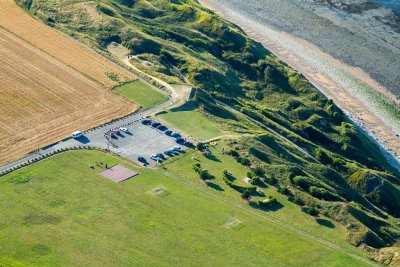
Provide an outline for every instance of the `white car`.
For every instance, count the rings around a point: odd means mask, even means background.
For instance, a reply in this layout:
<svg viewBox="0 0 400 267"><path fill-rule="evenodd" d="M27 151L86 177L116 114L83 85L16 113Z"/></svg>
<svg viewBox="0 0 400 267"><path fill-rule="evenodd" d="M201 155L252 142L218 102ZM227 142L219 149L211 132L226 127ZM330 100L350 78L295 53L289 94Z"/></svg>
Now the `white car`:
<svg viewBox="0 0 400 267"><path fill-rule="evenodd" d="M180 152L183 152L184 151L182 147L176 146L175 147L174 145L173 150Z"/></svg>
<svg viewBox="0 0 400 267"><path fill-rule="evenodd" d="M162 160L158 157L156 156L158 155L153 154L153 156L152 154L150 158L153 160L158 162Z"/></svg>
<svg viewBox="0 0 400 267"><path fill-rule="evenodd" d="M125 127L120 127L119 130L123 132L127 132L126 133L130 131Z"/></svg>
<svg viewBox="0 0 400 267"><path fill-rule="evenodd" d="M72 138L76 138L74 139L79 138L83 136L83 133L80 131L74 131L76 132L72 133Z"/></svg>

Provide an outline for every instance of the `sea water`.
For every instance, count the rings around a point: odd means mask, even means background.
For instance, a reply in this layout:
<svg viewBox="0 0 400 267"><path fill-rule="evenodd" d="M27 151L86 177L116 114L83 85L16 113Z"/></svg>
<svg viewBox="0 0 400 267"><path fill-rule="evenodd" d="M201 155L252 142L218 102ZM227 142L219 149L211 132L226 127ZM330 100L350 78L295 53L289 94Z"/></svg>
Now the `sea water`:
<svg viewBox="0 0 400 267"><path fill-rule="evenodd" d="M390 8L395 10L400 11L400 0L375 0L372 2L374 2L385 7Z"/></svg>

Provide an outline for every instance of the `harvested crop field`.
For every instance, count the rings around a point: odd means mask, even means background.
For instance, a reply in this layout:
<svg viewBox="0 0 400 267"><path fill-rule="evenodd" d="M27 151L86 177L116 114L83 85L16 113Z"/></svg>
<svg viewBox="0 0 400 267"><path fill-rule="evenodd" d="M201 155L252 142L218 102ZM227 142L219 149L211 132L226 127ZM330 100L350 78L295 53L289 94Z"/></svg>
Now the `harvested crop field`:
<svg viewBox="0 0 400 267"><path fill-rule="evenodd" d="M0 3L0 27L4 28L27 41L34 46L54 57L75 69L81 72L100 83L110 88L118 83L114 80L109 78L113 73L122 82L135 79L135 76L126 70L100 56L93 51L83 46L74 40L33 18L23 11L20 7L15 4L13 0L2 0Z"/></svg>
<svg viewBox="0 0 400 267"><path fill-rule="evenodd" d="M119 67L98 56L93 52L83 47L77 48L80 44L38 22L21 11L9 9L15 5L10 1L2 1L0 7L0 69L0 163L5 163L13 160L31 151L66 137L76 130L84 130L105 122L125 115L137 109L136 105L129 102L105 86L112 86L112 82L105 82L108 77L101 74L111 70L119 71ZM38 47L34 45L36 39L44 38L46 34L51 49L59 46L61 51L65 48L68 52L53 53L47 52L46 47ZM4 20L14 23L10 29L5 27ZM135 78L121 68L121 73L127 73L126 79ZM16 35L17 31L21 33L21 37ZM27 27L22 30L17 27ZM95 78L90 80L87 76ZM35 30L31 29L35 25ZM29 32L34 33L29 36Z"/></svg>

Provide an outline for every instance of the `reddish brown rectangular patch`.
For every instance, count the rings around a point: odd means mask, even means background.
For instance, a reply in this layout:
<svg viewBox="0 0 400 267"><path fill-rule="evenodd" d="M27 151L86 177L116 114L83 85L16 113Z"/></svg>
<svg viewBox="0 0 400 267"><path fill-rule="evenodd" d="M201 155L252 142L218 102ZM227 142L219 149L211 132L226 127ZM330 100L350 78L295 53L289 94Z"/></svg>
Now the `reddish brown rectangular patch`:
<svg viewBox="0 0 400 267"><path fill-rule="evenodd" d="M138 173L127 168L123 166L120 165L116 165L99 173L100 175L109 179L117 183L120 183L137 175L138 175Z"/></svg>

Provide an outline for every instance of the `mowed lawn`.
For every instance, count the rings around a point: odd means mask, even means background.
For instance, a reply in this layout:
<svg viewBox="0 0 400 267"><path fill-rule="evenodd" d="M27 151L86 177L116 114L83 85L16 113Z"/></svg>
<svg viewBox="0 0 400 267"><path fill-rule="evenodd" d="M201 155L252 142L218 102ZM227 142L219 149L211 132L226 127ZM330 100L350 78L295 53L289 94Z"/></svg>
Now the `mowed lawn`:
<svg viewBox="0 0 400 267"><path fill-rule="evenodd" d="M140 105L143 109L147 109L167 101L167 96L162 92L160 90L153 87L148 84L143 82L137 79L136 81L129 83L123 85L115 88L115 91L129 99L131 101Z"/></svg>
<svg viewBox="0 0 400 267"><path fill-rule="evenodd" d="M201 113L195 109L180 109L178 108L170 110L166 113L160 114L159 117L163 120L177 128L181 130L188 135L189 135L200 141L204 141L209 140L215 137L222 135L222 131L212 122Z"/></svg>
<svg viewBox="0 0 400 267"><path fill-rule="evenodd" d="M0 266L30 266L290 266L366 266L360 262L343 253L306 238L257 216L252 213L220 200L213 195L191 187L182 182L162 175L160 171L136 167L108 154L92 151L76 151L64 153L8 175L0 179ZM121 184L117 184L97 175L102 168L90 169L89 165L97 162L106 163L110 166L119 163L139 172L140 175ZM156 188L162 188L163 193L159 195L154 194ZM227 222L233 222L234 228L226 226Z"/></svg>

